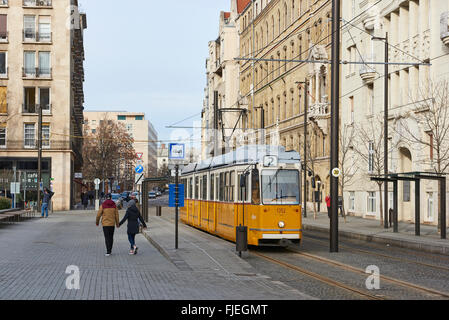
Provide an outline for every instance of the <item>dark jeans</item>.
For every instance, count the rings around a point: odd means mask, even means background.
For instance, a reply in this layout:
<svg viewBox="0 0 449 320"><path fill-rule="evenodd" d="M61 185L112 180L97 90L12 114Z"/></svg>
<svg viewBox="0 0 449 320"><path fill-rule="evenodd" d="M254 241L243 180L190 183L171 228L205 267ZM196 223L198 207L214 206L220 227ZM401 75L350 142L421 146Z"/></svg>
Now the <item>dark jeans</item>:
<svg viewBox="0 0 449 320"><path fill-rule="evenodd" d="M135 244L135 238L136 234L128 234L128 239L130 243L131 249L135 249L133 248Z"/></svg>
<svg viewBox="0 0 449 320"><path fill-rule="evenodd" d="M108 255L109 254L111 253L113 245L113 240L115 228L114 226L104 226L103 229L105 240L105 242Z"/></svg>
<svg viewBox="0 0 449 320"><path fill-rule="evenodd" d="M329 220L331 217L331 208L329 207L327 207L328 214Z"/></svg>

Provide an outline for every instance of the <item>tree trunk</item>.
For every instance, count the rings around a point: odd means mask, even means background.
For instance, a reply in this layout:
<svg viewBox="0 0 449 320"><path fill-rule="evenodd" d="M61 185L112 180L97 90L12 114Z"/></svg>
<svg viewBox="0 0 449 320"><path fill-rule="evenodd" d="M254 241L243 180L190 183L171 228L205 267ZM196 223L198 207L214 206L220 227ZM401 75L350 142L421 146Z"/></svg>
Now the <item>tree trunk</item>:
<svg viewBox="0 0 449 320"><path fill-rule="evenodd" d="M380 197L380 226L383 226L384 222L383 219L384 221L383 216L384 218L383 211L383 201L382 188L382 184L378 184Z"/></svg>

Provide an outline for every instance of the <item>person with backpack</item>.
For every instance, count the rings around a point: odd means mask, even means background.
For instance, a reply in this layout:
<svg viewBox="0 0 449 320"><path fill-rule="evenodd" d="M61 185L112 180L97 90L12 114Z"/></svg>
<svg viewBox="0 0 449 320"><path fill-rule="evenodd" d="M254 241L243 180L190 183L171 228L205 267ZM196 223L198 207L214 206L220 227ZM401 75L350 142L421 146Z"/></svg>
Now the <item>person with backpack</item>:
<svg viewBox="0 0 449 320"><path fill-rule="evenodd" d="M115 227L119 228L119 217L118 210L114 201L112 201L112 195L107 193L106 199L101 205L98 212L96 219L96 225L99 226L100 218L102 223L105 240L106 248L106 252L105 256L109 257L111 255L113 244L113 239L114 235Z"/></svg>
<svg viewBox="0 0 449 320"><path fill-rule="evenodd" d="M50 202L50 200L54 194L55 193L47 189L49 188L44 188L44 193L42 201L41 213L41 217L43 218L45 212L45 218L48 218L48 206Z"/></svg>
<svg viewBox="0 0 449 320"><path fill-rule="evenodd" d="M121 221L119 225L121 226L128 219L127 231L128 237L130 244L130 249L129 254L132 255L138 254L137 253L138 248L135 243L135 237L139 232L139 227L142 223L144 231L147 227L141 215L139 210L136 205L135 201L131 201L131 203L128 207L125 215Z"/></svg>

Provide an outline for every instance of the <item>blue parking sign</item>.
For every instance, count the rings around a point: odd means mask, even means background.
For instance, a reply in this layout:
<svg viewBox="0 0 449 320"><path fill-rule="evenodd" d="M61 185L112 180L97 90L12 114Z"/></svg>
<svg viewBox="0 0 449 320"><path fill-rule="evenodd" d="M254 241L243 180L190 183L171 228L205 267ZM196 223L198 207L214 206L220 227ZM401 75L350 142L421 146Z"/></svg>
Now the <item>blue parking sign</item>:
<svg viewBox="0 0 449 320"><path fill-rule="evenodd" d="M176 207L175 189L176 185L174 184L170 184L169 187L169 207ZM179 191L178 198L178 207L184 207L184 184L179 184L178 187L178 193Z"/></svg>

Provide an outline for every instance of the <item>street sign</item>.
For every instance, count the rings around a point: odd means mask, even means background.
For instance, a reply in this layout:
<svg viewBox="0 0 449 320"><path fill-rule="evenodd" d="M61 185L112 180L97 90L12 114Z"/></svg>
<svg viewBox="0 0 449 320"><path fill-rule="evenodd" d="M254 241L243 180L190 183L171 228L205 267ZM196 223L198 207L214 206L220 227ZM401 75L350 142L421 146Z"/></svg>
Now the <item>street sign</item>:
<svg viewBox="0 0 449 320"><path fill-rule="evenodd" d="M144 174L142 173L140 174L136 174L135 177L135 184L142 184L142 183L144 179L143 176L144 178Z"/></svg>
<svg viewBox="0 0 449 320"><path fill-rule="evenodd" d="M20 194L20 183L16 182L11 182L10 185L11 194Z"/></svg>
<svg viewBox="0 0 449 320"><path fill-rule="evenodd" d="M135 169L135 172L139 174L143 172L144 170L143 166L142 165L138 165Z"/></svg>
<svg viewBox="0 0 449 320"><path fill-rule="evenodd" d="M77 179L82 179L83 178L83 174L79 172L77 172L74 174L74 178Z"/></svg>
<svg viewBox="0 0 449 320"><path fill-rule="evenodd" d="M143 154L144 153L136 153L136 156L138 160L142 160Z"/></svg>
<svg viewBox="0 0 449 320"><path fill-rule="evenodd" d="M169 187L169 207L176 207L176 203L175 190L176 184L170 184ZM184 207L184 184L179 184L178 187L178 207Z"/></svg>
<svg viewBox="0 0 449 320"><path fill-rule="evenodd" d="M174 160L181 160L185 159L185 144L175 143L170 143L169 146L169 154L168 158Z"/></svg>
<svg viewBox="0 0 449 320"><path fill-rule="evenodd" d="M99 185L101 181L99 178L96 178L94 181L95 185Z"/></svg>

